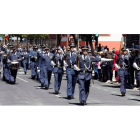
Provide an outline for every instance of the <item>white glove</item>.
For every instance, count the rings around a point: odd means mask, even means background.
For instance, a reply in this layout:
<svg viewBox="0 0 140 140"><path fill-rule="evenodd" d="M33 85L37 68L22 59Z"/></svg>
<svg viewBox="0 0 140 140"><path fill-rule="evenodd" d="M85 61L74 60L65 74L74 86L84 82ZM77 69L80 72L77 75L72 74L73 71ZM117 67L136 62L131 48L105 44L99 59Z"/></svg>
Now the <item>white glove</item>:
<svg viewBox="0 0 140 140"><path fill-rule="evenodd" d="M37 72L39 73L40 71L38 68Z"/></svg>
<svg viewBox="0 0 140 140"><path fill-rule="evenodd" d="M76 66L78 65L74 65L74 70L79 71L81 70Z"/></svg>
<svg viewBox="0 0 140 140"><path fill-rule="evenodd" d="M24 59L24 57L21 58Z"/></svg>
<svg viewBox="0 0 140 140"><path fill-rule="evenodd" d="M129 55L130 52L129 49L126 49Z"/></svg>
<svg viewBox="0 0 140 140"><path fill-rule="evenodd" d="M51 62L51 66L55 66L56 65L52 60Z"/></svg>
<svg viewBox="0 0 140 140"><path fill-rule="evenodd" d="M104 61L112 61L114 59L111 59L101 58L102 63Z"/></svg>
<svg viewBox="0 0 140 140"><path fill-rule="evenodd" d="M120 69L120 65L119 67L116 63L115 65L115 68Z"/></svg>
<svg viewBox="0 0 140 140"><path fill-rule="evenodd" d="M63 65L63 70L66 71L65 65L64 67Z"/></svg>
<svg viewBox="0 0 140 140"><path fill-rule="evenodd" d="M133 66L134 68L138 70L140 70L140 69L134 61Z"/></svg>
<svg viewBox="0 0 140 140"><path fill-rule="evenodd" d="M65 61L64 59L63 63L66 68L68 66L66 62Z"/></svg>

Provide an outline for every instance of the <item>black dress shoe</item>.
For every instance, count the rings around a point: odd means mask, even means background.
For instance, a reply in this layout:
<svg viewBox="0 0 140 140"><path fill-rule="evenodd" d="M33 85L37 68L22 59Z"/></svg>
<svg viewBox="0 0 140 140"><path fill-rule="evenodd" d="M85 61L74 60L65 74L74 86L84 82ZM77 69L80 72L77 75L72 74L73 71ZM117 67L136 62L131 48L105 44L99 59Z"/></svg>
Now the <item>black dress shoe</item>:
<svg viewBox="0 0 140 140"><path fill-rule="evenodd" d="M73 97L71 97L71 99L76 99Z"/></svg>
<svg viewBox="0 0 140 140"><path fill-rule="evenodd" d="M84 105L84 100L83 100L79 103L82 105Z"/></svg>
<svg viewBox="0 0 140 140"><path fill-rule="evenodd" d="M25 73L26 75L26 72Z"/></svg>
<svg viewBox="0 0 140 140"><path fill-rule="evenodd" d="M41 87L44 87L43 83L42 85L41 83Z"/></svg>
<svg viewBox="0 0 140 140"><path fill-rule="evenodd" d="M125 93L122 92L122 94L121 92L122 96L125 96Z"/></svg>
<svg viewBox="0 0 140 140"><path fill-rule="evenodd" d="M87 105L86 101L84 101L84 105Z"/></svg>
<svg viewBox="0 0 140 140"><path fill-rule="evenodd" d="M71 99L71 95L68 95L67 98L70 99Z"/></svg>
<svg viewBox="0 0 140 140"><path fill-rule="evenodd" d="M55 91L55 94L59 94L59 92L57 91Z"/></svg>
<svg viewBox="0 0 140 140"><path fill-rule="evenodd" d="M48 90L48 87L45 86L45 89Z"/></svg>

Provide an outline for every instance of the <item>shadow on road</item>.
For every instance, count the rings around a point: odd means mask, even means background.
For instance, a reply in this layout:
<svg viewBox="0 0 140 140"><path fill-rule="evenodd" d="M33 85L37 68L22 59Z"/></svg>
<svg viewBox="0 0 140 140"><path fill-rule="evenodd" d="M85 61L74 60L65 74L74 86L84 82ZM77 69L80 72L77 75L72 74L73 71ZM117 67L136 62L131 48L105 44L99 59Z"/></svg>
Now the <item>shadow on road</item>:
<svg viewBox="0 0 140 140"><path fill-rule="evenodd" d="M139 101L140 103L140 99L128 99L130 100Z"/></svg>
<svg viewBox="0 0 140 140"><path fill-rule="evenodd" d="M49 92L49 94L51 94L58 95L62 93L60 93L58 94L54 92Z"/></svg>
<svg viewBox="0 0 140 140"><path fill-rule="evenodd" d="M118 95L118 94L110 94L115 96L123 97L122 95ZM124 96L125 97L125 96Z"/></svg>
<svg viewBox="0 0 140 140"><path fill-rule="evenodd" d="M35 89L40 89L47 90L52 89L54 88L50 87L47 89L44 88L46 87L37 86L33 86L37 88Z"/></svg>
<svg viewBox="0 0 140 140"><path fill-rule="evenodd" d="M131 95L140 97L140 95L133 94L129 94Z"/></svg>
<svg viewBox="0 0 140 140"><path fill-rule="evenodd" d="M69 102L69 104L73 105L84 106L79 103L71 103ZM101 104L101 103L87 103L87 105L85 105L85 106L88 106L89 105ZM103 104L103 103L102 104Z"/></svg>
<svg viewBox="0 0 140 140"><path fill-rule="evenodd" d="M102 85L103 87L107 87L116 88L120 88L120 86L116 86L108 85Z"/></svg>
<svg viewBox="0 0 140 140"><path fill-rule="evenodd" d="M67 97L59 97L63 99L66 99L66 100L72 100L67 98ZM72 99L73 100L73 99Z"/></svg>

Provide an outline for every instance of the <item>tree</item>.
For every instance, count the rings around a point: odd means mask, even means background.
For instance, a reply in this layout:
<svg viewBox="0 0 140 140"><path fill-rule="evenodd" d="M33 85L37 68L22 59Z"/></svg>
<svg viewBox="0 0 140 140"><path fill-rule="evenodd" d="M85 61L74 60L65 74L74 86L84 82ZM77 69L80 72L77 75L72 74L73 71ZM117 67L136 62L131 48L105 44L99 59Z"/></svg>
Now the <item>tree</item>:
<svg viewBox="0 0 140 140"><path fill-rule="evenodd" d="M11 34L12 37L17 37L18 38L19 37L20 38L20 42L22 42L22 39L25 38L29 40L32 45L33 41L35 41L37 45L37 40L41 39L39 40L49 38L49 34ZM40 40L40 42L41 42L41 41Z"/></svg>

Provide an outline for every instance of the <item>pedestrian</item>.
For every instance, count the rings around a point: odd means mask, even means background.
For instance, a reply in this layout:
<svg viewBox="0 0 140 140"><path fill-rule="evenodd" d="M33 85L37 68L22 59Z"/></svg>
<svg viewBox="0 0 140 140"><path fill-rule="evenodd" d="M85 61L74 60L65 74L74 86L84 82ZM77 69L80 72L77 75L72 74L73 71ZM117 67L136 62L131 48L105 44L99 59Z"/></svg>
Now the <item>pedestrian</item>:
<svg viewBox="0 0 140 140"><path fill-rule="evenodd" d="M45 52L45 50L46 46L44 45L39 45L41 46L40 50L37 54L37 68L38 78L41 84L41 87L43 87L43 82L44 84L43 78L43 74L42 63L41 62L42 56Z"/></svg>
<svg viewBox="0 0 140 140"><path fill-rule="evenodd" d="M59 94L59 92L61 84L63 73L64 59L64 55L61 50L61 48L59 45L56 50L56 55L55 53L54 61L55 65L53 71L55 80L54 81L54 85L55 93L58 94Z"/></svg>
<svg viewBox="0 0 140 140"><path fill-rule="evenodd" d="M28 53L26 48L24 48L22 60L23 60L23 66L25 75L27 72L28 61L29 57L29 53Z"/></svg>
<svg viewBox="0 0 140 140"><path fill-rule="evenodd" d="M140 47L139 45L139 49L137 54L134 60L133 65L133 66L136 70L137 84L138 84L139 92L139 96L140 94Z"/></svg>
<svg viewBox="0 0 140 140"><path fill-rule="evenodd" d="M37 46L33 46L33 51L30 52L31 58L31 78L33 79L37 78L37 48L38 50Z"/></svg>
<svg viewBox="0 0 140 140"><path fill-rule="evenodd" d="M79 89L79 100L81 105L86 105L86 103L89 93L90 81L92 77L92 70L91 68L92 62L106 61L110 61L112 59L102 59L98 57L90 56L88 54L88 46L84 45L86 46L82 46L82 55L78 56L80 57L78 58L80 63L78 69L77 68L78 73L78 77Z"/></svg>
<svg viewBox="0 0 140 140"><path fill-rule="evenodd" d="M18 51L17 53L16 47L13 47L13 52L10 53L7 59L8 64L9 62L10 73L9 82L13 84L16 82L16 78L18 69L19 61L21 61L21 55L19 55Z"/></svg>
<svg viewBox="0 0 140 140"><path fill-rule="evenodd" d="M31 54L33 50L32 45L30 45L29 48L28 52L29 54L28 65L28 69L31 69Z"/></svg>
<svg viewBox="0 0 140 140"><path fill-rule="evenodd" d="M76 44L72 43L70 45L70 51L67 55L66 58L68 66L66 69L67 79L67 98L70 99L74 99L74 95L75 87L77 79L77 72L74 68L74 64L76 67L77 63L77 57L78 57L76 53L77 52L74 52L75 45Z"/></svg>
<svg viewBox="0 0 140 140"><path fill-rule="evenodd" d="M120 55L116 61L115 67L118 69L119 69L119 75L121 83L120 90L120 91L123 97L124 95L125 97L126 91L126 86L129 73L128 68L129 70L129 60L130 56L127 51L127 49L128 48L124 47L120 50L122 50L122 54ZM119 62L120 60L120 66L118 66Z"/></svg>
<svg viewBox="0 0 140 140"><path fill-rule="evenodd" d="M54 54L52 53L50 53L50 48L48 47L45 48L45 53L42 54L41 60L41 64L43 72L43 85L47 91L47 89L49 89L50 82L53 69L54 64L55 66L54 61Z"/></svg>

